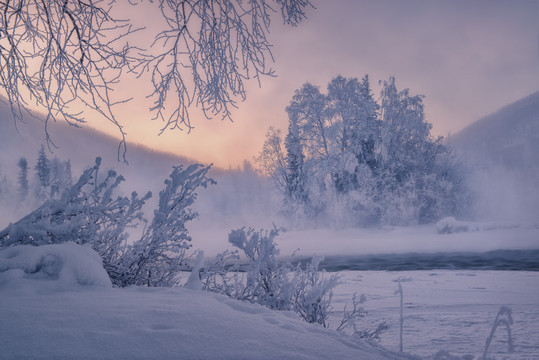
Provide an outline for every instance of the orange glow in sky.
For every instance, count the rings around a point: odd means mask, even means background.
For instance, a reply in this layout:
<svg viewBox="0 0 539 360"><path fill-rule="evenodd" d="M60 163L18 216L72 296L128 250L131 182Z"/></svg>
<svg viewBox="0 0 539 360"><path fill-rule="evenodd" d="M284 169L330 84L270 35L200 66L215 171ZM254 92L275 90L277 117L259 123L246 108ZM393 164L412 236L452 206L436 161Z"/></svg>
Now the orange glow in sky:
<svg viewBox="0 0 539 360"><path fill-rule="evenodd" d="M277 72L278 78L264 78L260 89L255 79L247 83L247 98L232 114L234 122L203 118L195 109L192 114L193 129L189 134L185 131L170 131L158 136L162 123L150 120L149 103L143 97L151 92L150 83L130 83L121 87L128 97L134 96L135 100L117 110L118 116L128 135L128 143L141 143L155 149L175 153L224 168L241 166L245 159L252 161L262 147L266 131L270 125L286 132L287 124L286 107L296 89L307 81L319 86L324 93L328 82L338 74L348 77L362 77L368 73L374 90L378 94L378 81L395 75L398 88L410 88L412 94L424 94L427 121L433 124L433 135L444 135L457 132L474 121L518 99L538 90L539 77L537 1L482 0L471 2L467 0L413 0L404 2L400 0L341 0L337 1L314 1L317 10L310 9L308 19L296 28L284 27L276 15L273 20L270 38L274 45L272 49L276 62L272 67ZM88 123L112 135L118 131L111 124Z"/></svg>

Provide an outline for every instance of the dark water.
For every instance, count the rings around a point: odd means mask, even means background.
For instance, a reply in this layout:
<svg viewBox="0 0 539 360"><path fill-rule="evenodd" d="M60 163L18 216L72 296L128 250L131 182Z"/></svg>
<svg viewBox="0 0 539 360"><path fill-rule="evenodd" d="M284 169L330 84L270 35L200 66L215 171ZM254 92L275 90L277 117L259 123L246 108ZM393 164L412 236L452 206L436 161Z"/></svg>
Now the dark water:
<svg viewBox="0 0 539 360"><path fill-rule="evenodd" d="M498 250L484 253L419 253L376 255L346 256L327 256L320 264L319 268L331 272L346 270L377 270L398 271L444 269L457 270L461 269L474 270L502 270L525 271L539 271L539 250Z"/></svg>

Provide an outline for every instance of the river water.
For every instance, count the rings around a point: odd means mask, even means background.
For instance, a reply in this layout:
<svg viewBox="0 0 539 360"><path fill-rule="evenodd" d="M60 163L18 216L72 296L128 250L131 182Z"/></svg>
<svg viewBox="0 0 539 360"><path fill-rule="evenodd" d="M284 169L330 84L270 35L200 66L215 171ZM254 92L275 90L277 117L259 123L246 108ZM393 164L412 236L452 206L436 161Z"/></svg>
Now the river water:
<svg viewBox="0 0 539 360"><path fill-rule="evenodd" d="M329 272L347 270L379 270L398 271L444 269L455 270L501 270L524 271L539 271L539 250L496 250L482 253L460 252L426 253L416 253L350 256L327 256L320 264L320 268Z"/></svg>

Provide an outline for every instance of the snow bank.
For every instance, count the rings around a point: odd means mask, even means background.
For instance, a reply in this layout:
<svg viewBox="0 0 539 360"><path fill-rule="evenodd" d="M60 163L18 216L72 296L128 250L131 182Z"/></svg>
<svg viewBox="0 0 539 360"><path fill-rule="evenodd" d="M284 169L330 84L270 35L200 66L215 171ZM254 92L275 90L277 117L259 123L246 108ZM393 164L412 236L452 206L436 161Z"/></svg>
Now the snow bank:
<svg viewBox="0 0 539 360"><path fill-rule="evenodd" d="M112 287L110 280L103 267L101 257L88 246L83 246L71 243L53 245L35 246L25 245L12 247L0 250L0 290L19 289L29 290L43 287L53 290L68 290L82 286Z"/></svg>
<svg viewBox="0 0 539 360"><path fill-rule="evenodd" d="M448 234L464 232L491 231L501 229L515 229L520 227L519 225L510 223L496 223L474 222L456 220L454 217L447 217L442 219L436 223L436 227L438 234Z"/></svg>
<svg viewBox="0 0 539 360"><path fill-rule="evenodd" d="M150 288L144 287L112 288L98 255L88 247L71 244L18 247L0 250L0 359L38 358L45 359L247 359L255 360L270 359L368 359L372 360L409 359L414 357L398 354L330 330L299 320L296 313L272 311L262 306L240 302L221 295L182 288Z"/></svg>
<svg viewBox="0 0 539 360"><path fill-rule="evenodd" d="M333 359L346 360L367 359L371 360L410 359L414 357L399 354L328 329L299 320L295 313L272 311L259 305L244 303L216 294L180 288L147 288L139 287L106 289L93 287L78 291L25 295L6 292L0 294L0 358L10 359L29 358L52 359L193 359L243 359L256 360L279 359L320 360Z"/></svg>

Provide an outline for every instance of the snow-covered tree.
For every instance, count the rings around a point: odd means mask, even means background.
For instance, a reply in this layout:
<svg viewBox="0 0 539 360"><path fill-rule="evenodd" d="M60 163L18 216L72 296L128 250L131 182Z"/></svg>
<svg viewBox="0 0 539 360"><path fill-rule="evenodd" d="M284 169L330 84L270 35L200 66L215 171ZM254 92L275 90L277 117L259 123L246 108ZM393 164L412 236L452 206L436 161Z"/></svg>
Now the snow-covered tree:
<svg viewBox="0 0 539 360"><path fill-rule="evenodd" d="M35 172L35 176L37 180L35 188L35 194L38 199L43 199L47 197L49 190L51 178L51 171L50 162L46 155L45 151L45 147L42 145L39 151L36 164L34 168Z"/></svg>
<svg viewBox="0 0 539 360"><path fill-rule="evenodd" d="M244 83L246 79L273 75L273 71L268 65L268 59L272 59L268 34L272 13L279 13L285 24L296 26L306 17L306 8L311 6L309 0L272 0L182 1L164 0L126 3L95 0L90 3L73 0L51 0L37 1L1 2L0 34L2 53L0 60L0 87L5 93L16 120L22 120L24 114L31 110L28 104L36 104L46 109L45 124L46 138L50 141L48 124L52 121L63 120L74 126L82 126L88 118L85 111L80 112L80 105L115 124L123 139L120 146L125 147L125 133L114 111L114 105L130 99L118 99L113 92L125 72L135 72L140 80L150 79L149 96L154 102L150 112L164 121L163 130L182 127L191 128L188 108L192 105L199 106L208 117L216 115L228 117L238 98L243 100L246 96ZM136 6L140 12L160 14L162 20L157 27L116 18L114 14L124 13L129 6ZM156 33L146 37L138 34L155 29ZM149 44L141 43L145 39L151 39Z"/></svg>
<svg viewBox="0 0 539 360"><path fill-rule="evenodd" d="M281 131L272 127L270 127L267 132L265 141L262 149L255 161L261 173L271 179L272 182L280 188L285 188L289 182L288 177L287 164L283 148L283 143Z"/></svg>
<svg viewBox="0 0 539 360"><path fill-rule="evenodd" d="M306 181L307 177L306 170L304 164L304 150L300 138L298 126L295 121L291 121L289 128L289 131L285 139L286 157L286 165L285 202L286 206L295 213L297 210L297 206L303 207L305 209L308 205L309 200L307 190L307 185Z"/></svg>
<svg viewBox="0 0 539 360"><path fill-rule="evenodd" d="M4 199L8 198L11 191L11 186L6 176L1 176L0 179L0 199Z"/></svg>
<svg viewBox="0 0 539 360"><path fill-rule="evenodd" d="M56 157L50 161L51 171L50 198L58 197L64 189L66 189L72 185L71 165L69 160L65 162L61 161Z"/></svg>
<svg viewBox="0 0 539 360"><path fill-rule="evenodd" d="M287 110L289 118L289 128L285 139L284 176L271 178L284 197L284 213L305 215L327 225L340 226L379 224L405 224L434 221L444 216L457 213L466 201L467 194L458 160L444 144L442 139L433 139L430 134L431 125L425 121L423 96L410 94L408 89L398 91L393 77L383 82L379 102L375 101L367 75L361 80L337 76L328 83L327 95L321 93L318 88L308 83L296 91ZM266 173L275 174L275 162L258 163L260 167L266 166ZM275 131L267 137L267 144L280 144ZM269 151L267 145L261 156Z"/></svg>

